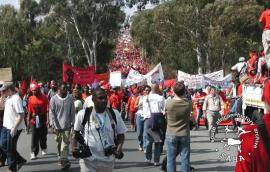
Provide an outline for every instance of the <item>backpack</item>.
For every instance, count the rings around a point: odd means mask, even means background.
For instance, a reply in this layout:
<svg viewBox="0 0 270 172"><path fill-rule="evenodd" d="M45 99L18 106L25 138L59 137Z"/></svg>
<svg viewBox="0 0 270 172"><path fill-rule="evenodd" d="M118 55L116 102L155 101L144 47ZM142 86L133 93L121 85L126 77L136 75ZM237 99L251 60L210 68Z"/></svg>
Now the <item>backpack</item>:
<svg viewBox="0 0 270 172"><path fill-rule="evenodd" d="M109 107L108 110L109 110L109 114L107 115L111 116L112 120L114 120L115 124L111 123L113 124L111 124L113 131L115 145L117 145L118 144L116 132L115 127L115 125L117 125L116 115L115 114L113 109L111 108L113 107ZM82 125L84 128L87 122L89 123L89 120L93 109L92 105L91 107L88 108L88 106L85 110L85 112L84 117L82 123Z"/></svg>

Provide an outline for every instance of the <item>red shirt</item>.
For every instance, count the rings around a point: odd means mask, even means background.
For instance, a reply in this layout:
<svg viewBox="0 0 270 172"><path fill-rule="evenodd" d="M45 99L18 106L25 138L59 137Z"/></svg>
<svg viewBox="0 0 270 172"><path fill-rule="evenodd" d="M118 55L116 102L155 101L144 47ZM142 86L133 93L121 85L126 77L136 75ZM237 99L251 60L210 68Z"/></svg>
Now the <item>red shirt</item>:
<svg viewBox="0 0 270 172"><path fill-rule="evenodd" d="M48 99L45 95L41 94L38 97L33 95L29 97L28 106L28 112L31 113L31 123L34 124L35 124L35 121L34 116L38 114L43 124L46 124L47 122L47 115L49 104Z"/></svg>
<svg viewBox="0 0 270 172"><path fill-rule="evenodd" d="M117 94L114 93L110 95L109 98L110 106L111 104L112 108L116 109L120 109L120 100Z"/></svg>
<svg viewBox="0 0 270 172"><path fill-rule="evenodd" d="M242 134L240 135L241 147L240 151L238 151L237 161L235 169L235 172L269 172L270 170L270 158L267 154L267 152L265 148L267 146L269 147L269 145L265 145L264 144L258 129L258 125L250 125L252 126L247 126L243 129L247 132L250 131L249 133ZM266 129L268 132L268 137L270 137L270 114L266 114L263 119L266 127Z"/></svg>
<svg viewBox="0 0 270 172"><path fill-rule="evenodd" d="M220 91L219 94L221 97L224 103L225 102L227 101L226 95L223 91Z"/></svg>
<svg viewBox="0 0 270 172"><path fill-rule="evenodd" d="M270 28L270 9L266 9L268 10L263 11L259 19L259 22L262 23L262 24L264 28L263 29L265 30L269 30Z"/></svg>
<svg viewBox="0 0 270 172"><path fill-rule="evenodd" d="M135 114L136 110L136 106L135 108L136 104L136 102L137 96L133 95L129 97L131 98L128 99L128 103L127 107L129 110L129 112L134 112Z"/></svg>
<svg viewBox="0 0 270 172"><path fill-rule="evenodd" d="M237 96L241 97L239 96L242 96L242 87L243 89L242 84L239 84L237 87L237 94L236 92Z"/></svg>
<svg viewBox="0 0 270 172"><path fill-rule="evenodd" d="M122 91L120 89L117 93L118 99L119 97L119 99L121 103L123 99L123 95L124 96Z"/></svg>
<svg viewBox="0 0 270 172"><path fill-rule="evenodd" d="M198 95L197 93L194 97L194 100L196 104L197 109L202 109L203 104L205 96L207 95L207 94L203 92Z"/></svg>

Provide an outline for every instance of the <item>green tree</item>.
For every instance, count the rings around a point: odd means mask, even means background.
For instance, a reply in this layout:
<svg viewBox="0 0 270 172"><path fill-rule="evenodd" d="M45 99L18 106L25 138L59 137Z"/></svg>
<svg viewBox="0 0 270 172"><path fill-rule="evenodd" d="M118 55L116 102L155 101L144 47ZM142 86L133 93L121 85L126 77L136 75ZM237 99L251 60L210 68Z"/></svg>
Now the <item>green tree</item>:
<svg viewBox="0 0 270 172"><path fill-rule="evenodd" d="M190 73L199 73L213 71L221 68L225 69L229 69L239 56L245 56L250 49L257 48L260 44L260 40L261 34L257 20L262 7L252 1L248 1L208 0L201 1L197 0L184 0L180 1L171 1L159 6L152 10L141 11L134 19L132 26L132 34L138 46L143 47L146 51L150 61L156 63L161 61L167 69L180 69ZM164 72L173 77L174 73L170 74L171 70Z"/></svg>
<svg viewBox="0 0 270 172"><path fill-rule="evenodd" d="M70 0L61 0L57 1L51 0L42 0L38 2L34 0L22 0L19 11L8 5L0 6L0 58L2 62L0 67L12 67L14 80L19 80L31 76L37 80L57 79L61 79L61 70L63 62L82 67L90 65L106 66L106 64L113 55L113 51L120 26L124 19L124 15L120 8L120 4L113 4L111 0L96 1ZM104 72L105 68L101 68L100 72Z"/></svg>

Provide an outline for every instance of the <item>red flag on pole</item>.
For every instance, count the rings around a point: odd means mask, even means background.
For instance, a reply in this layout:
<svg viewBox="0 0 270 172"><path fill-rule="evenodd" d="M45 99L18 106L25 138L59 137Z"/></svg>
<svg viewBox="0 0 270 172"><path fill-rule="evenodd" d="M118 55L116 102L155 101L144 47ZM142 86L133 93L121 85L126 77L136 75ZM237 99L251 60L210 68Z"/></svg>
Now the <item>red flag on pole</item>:
<svg viewBox="0 0 270 172"><path fill-rule="evenodd" d="M63 64L62 69L62 78L64 82L72 83L77 84L83 84L81 85L87 84L91 84L94 82L95 74L95 68L94 66L90 66L86 68L83 68L75 67L65 64Z"/></svg>

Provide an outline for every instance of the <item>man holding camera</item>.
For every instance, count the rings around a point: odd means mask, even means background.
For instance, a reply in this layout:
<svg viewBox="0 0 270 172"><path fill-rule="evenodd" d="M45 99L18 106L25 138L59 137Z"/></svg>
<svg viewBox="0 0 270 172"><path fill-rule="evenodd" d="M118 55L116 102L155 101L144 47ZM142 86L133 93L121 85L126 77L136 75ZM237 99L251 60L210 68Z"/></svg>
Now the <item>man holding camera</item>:
<svg viewBox="0 0 270 172"><path fill-rule="evenodd" d="M124 141L124 133L128 131L121 117L120 113L116 110L111 109L107 107L107 95L104 89L98 88L93 91L92 99L94 104L94 107L87 108L79 111L76 117L74 128L75 134L75 140L80 144L79 148L73 148L73 156L77 158L81 158L80 162L81 172L113 172L115 158L119 159L123 158L122 148Z"/></svg>

